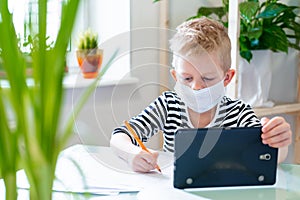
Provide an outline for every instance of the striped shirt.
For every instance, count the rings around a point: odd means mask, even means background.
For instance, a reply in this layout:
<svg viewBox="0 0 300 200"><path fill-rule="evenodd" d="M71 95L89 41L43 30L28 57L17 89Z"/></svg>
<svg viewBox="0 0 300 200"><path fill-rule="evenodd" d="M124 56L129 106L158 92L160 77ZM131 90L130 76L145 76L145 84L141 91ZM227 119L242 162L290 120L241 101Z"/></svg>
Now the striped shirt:
<svg viewBox="0 0 300 200"><path fill-rule="evenodd" d="M164 143L163 146L164 151L174 152L174 135L177 130L183 128L194 128L190 120L187 108L184 102L179 98L175 92L169 91L165 92L154 101L138 115L132 118L129 122L142 141L145 142L160 130L164 131L163 132ZM251 107L240 100L232 100L225 95L217 106L216 113L213 119L206 127L252 127L261 126L260 121L254 113ZM114 129L112 134L123 133L127 134L130 137L133 144L138 145L137 143L128 131L124 125Z"/></svg>

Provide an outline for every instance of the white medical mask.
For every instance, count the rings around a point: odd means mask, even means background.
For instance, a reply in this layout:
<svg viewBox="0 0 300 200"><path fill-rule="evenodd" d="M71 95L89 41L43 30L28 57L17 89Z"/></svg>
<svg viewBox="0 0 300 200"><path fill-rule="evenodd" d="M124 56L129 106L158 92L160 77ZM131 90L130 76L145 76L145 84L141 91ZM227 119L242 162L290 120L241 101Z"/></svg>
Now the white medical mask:
<svg viewBox="0 0 300 200"><path fill-rule="evenodd" d="M191 88L177 81L175 85L174 90L187 106L188 107L194 111L199 113L203 113L211 109L219 103L224 95L225 95L225 89L224 85L223 80L210 87L205 88L200 90L194 90Z"/></svg>

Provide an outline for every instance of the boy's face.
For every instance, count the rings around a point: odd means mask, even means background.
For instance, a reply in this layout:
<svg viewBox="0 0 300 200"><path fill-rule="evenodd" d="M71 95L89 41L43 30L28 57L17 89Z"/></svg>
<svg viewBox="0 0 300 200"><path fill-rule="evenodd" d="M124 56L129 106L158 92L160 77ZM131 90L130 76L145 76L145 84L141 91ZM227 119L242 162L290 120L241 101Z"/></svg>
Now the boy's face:
<svg viewBox="0 0 300 200"><path fill-rule="evenodd" d="M212 86L223 80L224 80L224 86L227 86L234 74L234 70L231 69L226 72L221 68L217 58L216 54L212 53L210 54L204 53L199 56L195 57L191 57L185 58L178 56L173 56L174 69L171 70L171 73L174 79L187 86L188 86L194 90L200 90L204 88Z"/></svg>

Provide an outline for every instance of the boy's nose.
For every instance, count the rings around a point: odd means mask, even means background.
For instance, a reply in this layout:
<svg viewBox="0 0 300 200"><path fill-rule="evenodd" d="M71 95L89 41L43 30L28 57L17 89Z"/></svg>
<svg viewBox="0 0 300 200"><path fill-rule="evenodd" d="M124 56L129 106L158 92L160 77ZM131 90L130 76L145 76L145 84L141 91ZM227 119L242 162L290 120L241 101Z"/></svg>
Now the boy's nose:
<svg viewBox="0 0 300 200"><path fill-rule="evenodd" d="M191 88L194 90L200 90L206 87L205 83L203 82L197 82L199 81L193 83Z"/></svg>

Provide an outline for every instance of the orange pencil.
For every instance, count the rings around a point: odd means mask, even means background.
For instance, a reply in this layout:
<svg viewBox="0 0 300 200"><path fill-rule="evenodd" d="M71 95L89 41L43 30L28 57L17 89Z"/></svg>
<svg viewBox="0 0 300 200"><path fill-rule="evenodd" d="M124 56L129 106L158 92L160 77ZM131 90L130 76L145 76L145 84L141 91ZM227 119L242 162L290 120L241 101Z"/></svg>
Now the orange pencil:
<svg viewBox="0 0 300 200"><path fill-rule="evenodd" d="M132 128L128 122L128 121L125 120L124 123L127 128L129 131L133 136L138 143L141 148L146 151L146 152L151 153L147 148L142 142L139 138L138 136ZM157 165L156 164L156 168L160 173L161 171L161 170L159 166Z"/></svg>

